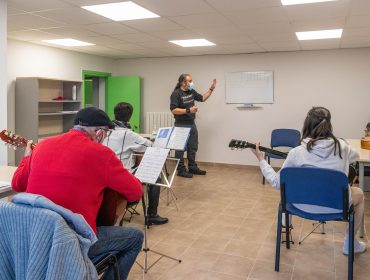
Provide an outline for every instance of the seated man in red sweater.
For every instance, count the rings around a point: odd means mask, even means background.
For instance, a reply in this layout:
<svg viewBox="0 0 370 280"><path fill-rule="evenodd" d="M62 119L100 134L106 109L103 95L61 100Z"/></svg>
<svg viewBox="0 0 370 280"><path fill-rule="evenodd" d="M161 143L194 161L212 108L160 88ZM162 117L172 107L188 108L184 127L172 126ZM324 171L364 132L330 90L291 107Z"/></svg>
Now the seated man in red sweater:
<svg viewBox="0 0 370 280"><path fill-rule="evenodd" d="M89 257L93 258L111 252L117 253L121 278L125 280L142 246L143 238L143 232L135 228L107 226L96 227L97 214L102 202L104 190L109 188L123 195L128 202L137 201L142 197L142 186L139 180L126 170L111 149L102 145L102 142L114 125L104 111L93 107L88 107L79 111L76 116L73 129L64 134L46 139L37 144L36 148L32 151L30 141L12 180L12 188L18 192L25 192L43 195L55 203L83 216L87 222L97 234L98 240L89 250ZM107 280L114 276L111 270L106 277Z"/></svg>

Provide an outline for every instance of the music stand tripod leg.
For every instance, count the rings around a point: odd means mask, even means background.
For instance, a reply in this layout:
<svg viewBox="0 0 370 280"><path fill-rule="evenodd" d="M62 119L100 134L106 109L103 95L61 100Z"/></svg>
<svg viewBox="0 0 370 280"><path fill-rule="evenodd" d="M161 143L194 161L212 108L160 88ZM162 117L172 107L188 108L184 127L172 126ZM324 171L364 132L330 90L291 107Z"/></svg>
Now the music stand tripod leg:
<svg viewBox="0 0 370 280"><path fill-rule="evenodd" d="M167 255L157 251L153 250L151 250L148 246L148 244L147 240L148 234L147 229L149 228L148 219L148 206L146 202L147 201L148 201L148 186L146 183L145 188L145 199L143 193L142 200L144 211L144 225L145 223L144 232L144 248L142 249L144 253L144 266L142 266L138 263L139 266L143 269L144 273L147 273L149 269L155 265L158 261L164 257L171 259L180 263L181 263L181 260ZM160 256L154 263L149 266L148 265L148 252L151 252Z"/></svg>

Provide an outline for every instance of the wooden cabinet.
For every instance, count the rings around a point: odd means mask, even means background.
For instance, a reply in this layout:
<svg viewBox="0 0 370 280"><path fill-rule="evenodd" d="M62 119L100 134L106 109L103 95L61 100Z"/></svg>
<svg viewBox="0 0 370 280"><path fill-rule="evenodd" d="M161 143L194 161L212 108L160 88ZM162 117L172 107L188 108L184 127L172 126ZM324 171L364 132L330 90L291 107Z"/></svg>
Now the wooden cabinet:
<svg viewBox="0 0 370 280"><path fill-rule="evenodd" d="M20 135L35 142L37 142L47 137L57 135L67 131L73 126L73 121L77 112L81 107L81 81L71 81L45 78L33 77L22 78L16 78L15 103L15 132ZM16 151L16 163L18 164L23 154L23 151Z"/></svg>

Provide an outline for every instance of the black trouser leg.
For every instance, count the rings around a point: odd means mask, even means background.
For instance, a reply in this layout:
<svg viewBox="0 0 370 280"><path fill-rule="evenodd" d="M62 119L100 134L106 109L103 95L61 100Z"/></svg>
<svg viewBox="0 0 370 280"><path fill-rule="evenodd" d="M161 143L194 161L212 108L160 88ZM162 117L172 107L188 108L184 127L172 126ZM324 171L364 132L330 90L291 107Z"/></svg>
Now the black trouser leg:
<svg viewBox="0 0 370 280"><path fill-rule="evenodd" d="M160 186L154 185L148 185L148 215L152 215L153 216L157 215L157 211L159 203L160 190Z"/></svg>
<svg viewBox="0 0 370 280"><path fill-rule="evenodd" d="M195 161L196 153L198 149L198 133L197 128L195 124L191 125L179 124L175 124L175 126L180 127L190 127L191 129L189 137L186 148L188 161L188 165L189 169L196 169L197 165ZM184 151L177 151L175 153L175 157L180 160L177 168L178 171L185 171L186 167L184 163Z"/></svg>
<svg viewBox="0 0 370 280"><path fill-rule="evenodd" d="M178 160L179 158L179 163L177 169L179 171L185 171L186 169L184 162L184 151L175 151L175 156Z"/></svg>
<svg viewBox="0 0 370 280"><path fill-rule="evenodd" d="M197 169L198 167L195 160L196 156L196 153L198 149L198 133L196 125L194 124L191 128L191 129L188 141L187 147L188 165L189 169Z"/></svg>

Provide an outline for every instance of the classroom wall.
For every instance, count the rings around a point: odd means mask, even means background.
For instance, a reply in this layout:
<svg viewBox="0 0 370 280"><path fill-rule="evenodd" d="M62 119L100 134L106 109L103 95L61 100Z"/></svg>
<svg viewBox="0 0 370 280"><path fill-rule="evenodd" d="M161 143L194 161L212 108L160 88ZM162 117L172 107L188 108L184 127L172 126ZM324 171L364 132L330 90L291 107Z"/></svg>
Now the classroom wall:
<svg viewBox="0 0 370 280"><path fill-rule="evenodd" d="M54 48L12 40L8 40L7 52L8 72L7 82L8 122L8 129L14 131L15 115L15 108L14 104L15 98L15 83L16 77L44 77L71 80L82 80L82 69L109 72L112 70L113 63L112 59ZM8 158L8 163L14 166L14 152L10 151Z"/></svg>
<svg viewBox="0 0 370 280"><path fill-rule="evenodd" d="M6 61L1 61L0 66L0 132L2 129L1 127L5 127L7 123L7 89L6 84L7 78L6 76L7 72L7 68ZM7 0L0 0L0 58L4 57L6 56L7 40ZM7 163L7 148L3 145L0 144L0 165L3 165Z"/></svg>
<svg viewBox="0 0 370 280"><path fill-rule="evenodd" d="M227 146L230 139L235 138L243 139L253 142L259 141L264 145L269 145L271 130L275 128L294 128L300 130L307 111L313 106L325 106L331 110L334 131L337 136L345 138L358 138L362 136L364 127L370 119L370 48L357 49L326 50L314 51L264 53L235 55L219 55L165 58L129 59L115 61L114 75L138 75L142 77L142 109L143 113L150 111L169 111L169 97L176 83L178 76L182 73L191 73L194 81L196 90L202 93L208 89L212 78L217 78L218 82L215 92L206 103L198 103L199 109L197 116L197 122L199 133L199 148L198 161L239 164L257 164L256 160L249 151L230 151ZM237 71L254 71L257 70L274 70L274 105L263 105L259 108L251 109L239 109L234 105L225 105L225 73Z"/></svg>

